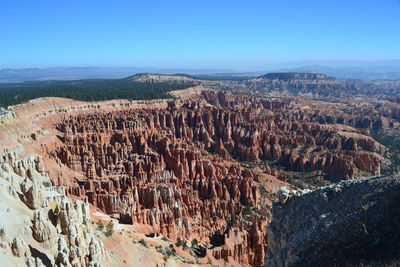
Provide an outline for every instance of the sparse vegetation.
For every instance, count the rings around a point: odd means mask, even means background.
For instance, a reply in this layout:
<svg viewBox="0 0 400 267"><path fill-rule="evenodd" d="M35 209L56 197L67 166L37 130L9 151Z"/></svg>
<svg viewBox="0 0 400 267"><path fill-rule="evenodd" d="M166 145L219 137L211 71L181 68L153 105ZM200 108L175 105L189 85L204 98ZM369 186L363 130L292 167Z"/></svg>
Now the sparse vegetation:
<svg viewBox="0 0 400 267"><path fill-rule="evenodd" d="M227 224L227 231L228 231L233 227L237 226L236 215L234 215L232 214L230 218L226 218Z"/></svg>
<svg viewBox="0 0 400 267"><path fill-rule="evenodd" d="M178 237L177 240L176 244L175 242L176 247L180 247L181 246L184 251L187 247L187 242L186 240L182 240L182 239Z"/></svg>
<svg viewBox="0 0 400 267"><path fill-rule="evenodd" d="M102 221L98 221L96 224L97 226L97 230L102 231L103 231L104 227L104 225Z"/></svg>
<svg viewBox="0 0 400 267"><path fill-rule="evenodd" d="M193 240L192 238L191 245L192 248L197 248L199 244L197 239L195 237Z"/></svg>
<svg viewBox="0 0 400 267"><path fill-rule="evenodd" d="M268 192L263 185L260 185L259 188L259 190L262 196L266 196L264 197L268 196Z"/></svg>
<svg viewBox="0 0 400 267"><path fill-rule="evenodd" d="M141 239L137 242L140 244L147 248L148 248L148 244L147 243L144 239Z"/></svg>
<svg viewBox="0 0 400 267"><path fill-rule="evenodd" d="M108 237L113 235L114 231L114 225L112 220L107 224L106 229L105 235Z"/></svg>
<svg viewBox="0 0 400 267"><path fill-rule="evenodd" d="M178 247L180 247L182 245L182 241L178 236L176 243L174 244Z"/></svg>
<svg viewBox="0 0 400 267"><path fill-rule="evenodd" d="M182 249L185 250L187 249L187 242L185 239L182 244Z"/></svg>
<svg viewBox="0 0 400 267"><path fill-rule="evenodd" d="M250 215L252 210L253 205L251 202L246 205L245 206L242 211L242 216L245 217L246 217Z"/></svg>
<svg viewBox="0 0 400 267"><path fill-rule="evenodd" d="M168 258L172 257L177 256L176 250L175 249L173 245L174 244L169 244L171 245L167 248L164 248L160 246L157 246L156 248L157 252L158 252L163 255L167 258Z"/></svg>
<svg viewBox="0 0 400 267"><path fill-rule="evenodd" d="M376 130L372 132L372 137L377 141L386 147L388 150L385 151L385 157L391 159L392 163L391 165L387 167L382 169L382 174L386 175L390 175L399 171L400 169L400 137L393 135L386 134L384 131L380 130Z"/></svg>
<svg viewBox="0 0 400 267"><path fill-rule="evenodd" d="M166 249L166 255L169 256L167 257L176 256L176 251L173 245L174 244L170 244L168 249Z"/></svg>

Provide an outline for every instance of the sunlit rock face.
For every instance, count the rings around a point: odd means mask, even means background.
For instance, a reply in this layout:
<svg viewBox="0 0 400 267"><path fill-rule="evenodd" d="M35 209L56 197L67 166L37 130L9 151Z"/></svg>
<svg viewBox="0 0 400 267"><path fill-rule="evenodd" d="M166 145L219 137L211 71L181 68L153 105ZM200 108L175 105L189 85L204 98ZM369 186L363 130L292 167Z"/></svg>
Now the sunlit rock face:
<svg viewBox="0 0 400 267"><path fill-rule="evenodd" d="M67 189L68 194L76 196L94 205L104 212L118 219L120 223L149 225L155 231L171 238L181 237L189 240L194 236L210 244L210 252L215 259L233 260L244 265L259 266L263 265L267 246L267 228L270 218L262 203L265 196L260 190L265 174L273 178L278 185L288 178L275 168L266 166L257 170L245 168L239 163L248 162L274 162L290 170L303 171L323 170L331 181L354 178L361 174L375 175L380 173L381 157L378 153L379 145L372 139L355 130L349 134L331 126L314 122L311 115L300 114L290 102L284 101L232 95L224 92L205 91L195 100L171 101L166 108L128 109L63 116L54 126L59 132L61 143L47 152L61 163L82 174L84 178L78 178ZM275 193L268 189L266 193Z"/></svg>
<svg viewBox="0 0 400 267"><path fill-rule="evenodd" d="M106 266L106 253L101 242L97 241L93 233L88 204L79 200L73 203L65 196L63 188L53 186L43 166L42 157L31 157L19 159L15 151L0 155L0 197L1 215L0 226L1 254L0 258L2 266Z"/></svg>

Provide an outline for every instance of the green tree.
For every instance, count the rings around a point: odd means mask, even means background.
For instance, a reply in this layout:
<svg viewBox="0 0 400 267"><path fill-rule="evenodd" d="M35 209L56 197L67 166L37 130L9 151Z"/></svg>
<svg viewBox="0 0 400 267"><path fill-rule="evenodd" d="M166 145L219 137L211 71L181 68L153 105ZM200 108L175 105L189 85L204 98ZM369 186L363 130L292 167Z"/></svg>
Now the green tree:
<svg viewBox="0 0 400 267"><path fill-rule="evenodd" d="M174 244L178 247L180 247L182 245L182 241L178 236L176 243Z"/></svg>
<svg viewBox="0 0 400 267"><path fill-rule="evenodd" d="M194 248L198 247L198 241L195 237L194 239L192 239L191 243L191 247Z"/></svg>
<svg viewBox="0 0 400 267"><path fill-rule="evenodd" d="M97 230L102 231L104 229L104 225L102 221L98 221L96 224L97 226Z"/></svg>
<svg viewBox="0 0 400 267"><path fill-rule="evenodd" d="M139 243L145 247L148 247L147 242L143 239L141 239L137 242Z"/></svg>
<svg viewBox="0 0 400 267"><path fill-rule="evenodd" d="M110 221L109 222L106 227L106 230L105 235L108 236L112 236L112 235L114 232L114 225L112 220Z"/></svg>

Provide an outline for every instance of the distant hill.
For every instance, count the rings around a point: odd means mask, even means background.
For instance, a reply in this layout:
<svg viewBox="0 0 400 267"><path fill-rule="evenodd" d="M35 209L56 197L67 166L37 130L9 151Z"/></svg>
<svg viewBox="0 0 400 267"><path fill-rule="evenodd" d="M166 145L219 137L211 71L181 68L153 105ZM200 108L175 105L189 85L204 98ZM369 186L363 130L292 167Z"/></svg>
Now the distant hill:
<svg viewBox="0 0 400 267"><path fill-rule="evenodd" d="M56 67L52 68L34 68L12 69L0 69L0 82L5 83L29 81L61 80L95 79L113 79L122 78L132 74L133 73L153 71L152 69L146 68L136 68L120 67L116 68L88 67Z"/></svg>
<svg viewBox="0 0 400 267"><path fill-rule="evenodd" d="M304 73L289 72L285 73L270 73L263 75L257 78L263 78L273 80L281 80L285 81L292 80L333 80L334 78L321 73Z"/></svg>
<svg viewBox="0 0 400 267"><path fill-rule="evenodd" d="M177 74L169 75L161 74L145 73L141 73L139 74L135 74L124 79L135 82L149 82L153 83L156 82L163 83L168 82L189 83L195 83L197 82L195 78L189 75L185 74Z"/></svg>
<svg viewBox="0 0 400 267"><path fill-rule="evenodd" d="M134 74L145 73L156 73L166 75L172 75L183 73L197 79L214 80L242 80L259 76L264 73L324 73L337 79L378 80L400 80L400 60L362 61L340 60L312 60L308 61L269 63L253 66L237 67L241 71L229 69L205 68L165 68L143 67L95 67L91 66L83 67L76 66L68 67L63 66L59 67L41 68L6 68L0 69L0 83L5 83L29 81L60 80L100 79L117 79L127 77Z"/></svg>
<svg viewBox="0 0 400 267"><path fill-rule="evenodd" d="M166 69L148 68L126 67L56 67L52 68L33 68L11 69L0 69L0 83L8 83L28 81L62 80L100 79L117 79L126 77L133 74L142 73L154 73L167 74L184 73L192 75L196 75L203 74L207 75L215 73L223 73L230 72L230 70L218 69Z"/></svg>
<svg viewBox="0 0 400 267"><path fill-rule="evenodd" d="M287 68L276 70L279 72L291 72L314 73L325 73L338 79L345 79L368 80L400 80L400 67L388 67L380 66L370 67L331 67L316 65L311 66L306 66L294 68Z"/></svg>

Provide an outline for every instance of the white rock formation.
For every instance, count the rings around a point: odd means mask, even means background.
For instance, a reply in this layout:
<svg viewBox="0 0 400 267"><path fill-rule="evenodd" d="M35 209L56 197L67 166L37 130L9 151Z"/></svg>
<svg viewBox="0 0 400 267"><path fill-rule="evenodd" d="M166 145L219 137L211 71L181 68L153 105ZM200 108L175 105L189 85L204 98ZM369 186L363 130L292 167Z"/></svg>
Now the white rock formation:
<svg viewBox="0 0 400 267"><path fill-rule="evenodd" d="M0 107L0 124L4 124L9 122L10 121L15 118L15 112L11 110Z"/></svg>
<svg viewBox="0 0 400 267"><path fill-rule="evenodd" d="M88 204L81 201L71 202L64 194L63 188L53 187L49 178L45 172L41 157L31 157L19 160L14 152L0 154L0 258L1 266L30 266L34 267L45 266L97 266L106 266L106 254L102 242L95 239L92 230L92 224Z"/></svg>

